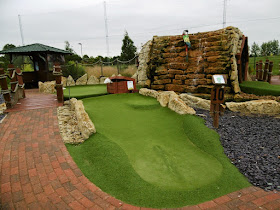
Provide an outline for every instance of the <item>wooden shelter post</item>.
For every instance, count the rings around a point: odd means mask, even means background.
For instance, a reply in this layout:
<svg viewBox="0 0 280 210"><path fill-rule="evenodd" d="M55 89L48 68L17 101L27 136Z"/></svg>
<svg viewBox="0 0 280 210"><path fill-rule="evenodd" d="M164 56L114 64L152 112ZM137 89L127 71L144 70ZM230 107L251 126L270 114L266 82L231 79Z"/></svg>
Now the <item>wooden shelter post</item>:
<svg viewBox="0 0 280 210"><path fill-rule="evenodd" d="M63 103L64 101L63 90L62 77L62 73L60 63L56 62L54 65L54 69L53 74L55 76L56 80L56 85L57 99L59 103Z"/></svg>
<svg viewBox="0 0 280 210"><path fill-rule="evenodd" d="M3 94L4 98L7 108L10 108L11 106L11 100L10 91L9 91L7 82L6 77L7 77L5 73L3 68L0 68L0 80L1 90L2 88L1 93Z"/></svg>
<svg viewBox="0 0 280 210"><path fill-rule="evenodd" d="M22 97L25 98L25 92L23 79L23 75L20 68L17 68L16 71L16 75L18 83L18 85L22 90Z"/></svg>

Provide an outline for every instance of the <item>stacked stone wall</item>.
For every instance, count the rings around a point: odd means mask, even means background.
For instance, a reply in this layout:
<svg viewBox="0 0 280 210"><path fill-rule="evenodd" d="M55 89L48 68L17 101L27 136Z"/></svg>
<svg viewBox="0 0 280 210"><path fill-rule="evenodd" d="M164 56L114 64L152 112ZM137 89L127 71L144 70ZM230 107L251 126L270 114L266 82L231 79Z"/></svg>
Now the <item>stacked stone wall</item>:
<svg viewBox="0 0 280 210"><path fill-rule="evenodd" d="M137 71L138 75L143 74L144 70L147 77L146 85L155 90L160 90L173 91L182 93L186 92L195 93L210 93L211 89L213 86L212 79L212 75L217 74L224 74L228 76L228 84L225 89L227 93L233 92L236 93L240 92L238 80L237 65L235 55L240 52L243 35L239 29L232 27L228 27L228 28L210 32L190 34L190 39L192 47L189 49L188 62L186 60L185 42L183 42L182 35L172 36L155 37L146 45L142 55L140 55L140 61L143 61L142 67Z"/></svg>

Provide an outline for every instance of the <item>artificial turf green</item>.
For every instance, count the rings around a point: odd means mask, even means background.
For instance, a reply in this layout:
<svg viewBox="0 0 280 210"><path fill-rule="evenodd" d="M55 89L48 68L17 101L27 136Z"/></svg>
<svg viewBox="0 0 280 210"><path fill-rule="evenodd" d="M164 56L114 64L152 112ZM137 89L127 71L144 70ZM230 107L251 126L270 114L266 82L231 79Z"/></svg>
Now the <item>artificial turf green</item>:
<svg viewBox="0 0 280 210"><path fill-rule="evenodd" d="M246 187L250 185L245 178L230 162L224 154L220 143L218 134L204 125L204 120L196 116L186 115L180 115L166 108L161 107L155 99L135 94L117 94L91 98L83 99L86 110L96 127L97 132L80 146L67 145L68 150L82 171L90 180L104 191L127 203L139 206L157 208L178 207L200 203Z"/></svg>
<svg viewBox="0 0 280 210"><path fill-rule="evenodd" d="M70 89L70 98L74 98L81 99L89 97L93 97L97 96L106 95L107 93L107 86L102 84L100 85L93 85L77 86L65 87L67 88L63 90L65 100L68 100L69 98L69 87Z"/></svg>
<svg viewBox="0 0 280 210"><path fill-rule="evenodd" d="M280 94L280 86L278 85L272 85L267 82L255 81L245 81L240 84L240 85L242 92L248 93L251 94L260 95L258 96L268 95L279 96Z"/></svg>

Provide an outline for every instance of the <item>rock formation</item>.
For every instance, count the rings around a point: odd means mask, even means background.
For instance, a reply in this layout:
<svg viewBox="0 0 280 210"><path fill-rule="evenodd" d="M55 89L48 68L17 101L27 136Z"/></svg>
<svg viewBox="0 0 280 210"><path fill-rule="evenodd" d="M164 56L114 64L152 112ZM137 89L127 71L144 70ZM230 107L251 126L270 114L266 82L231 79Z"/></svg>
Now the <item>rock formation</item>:
<svg viewBox="0 0 280 210"><path fill-rule="evenodd" d="M78 79L77 78L76 85L86 85L87 83L87 78L88 80L87 74L85 74L82 76Z"/></svg>
<svg viewBox="0 0 280 210"><path fill-rule="evenodd" d="M141 88L139 91L139 94L146 96L151 96L149 97L157 98L159 94L157 91L145 88Z"/></svg>
<svg viewBox="0 0 280 210"><path fill-rule="evenodd" d="M189 94L180 94L179 97L189 106L194 108L198 108L208 110L210 110L210 100L203 99L198 97L193 96Z"/></svg>
<svg viewBox="0 0 280 210"><path fill-rule="evenodd" d="M181 35L173 36L161 36L163 37L154 36L152 40L146 43L143 47L139 55L139 66L137 72L139 83L147 86L155 90L162 90L173 91L181 93L210 93L212 86L213 88L212 77L213 74L224 74L228 76L228 85L225 87L226 93L232 92L235 93L239 93L240 91L237 68L236 54L240 52L243 34L241 32L238 28L230 27L226 27L228 28L215 31L194 34L190 34L190 39L192 47L189 50L189 58L187 63L186 60L185 43L184 43Z"/></svg>
<svg viewBox="0 0 280 210"><path fill-rule="evenodd" d="M71 75L69 75L66 82L67 82L67 86L75 86L75 82Z"/></svg>
<svg viewBox="0 0 280 210"><path fill-rule="evenodd" d="M82 136L84 139L88 139L91 134L96 133L96 130L94 125L90 119L88 115L85 111L83 104L83 102L74 98L73 97L70 101L70 106L72 111L73 110L74 111L77 118L77 124Z"/></svg>
<svg viewBox="0 0 280 210"><path fill-rule="evenodd" d="M108 78L106 77L101 77L100 80L100 84L104 84L104 81Z"/></svg>
<svg viewBox="0 0 280 210"><path fill-rule="evenodd" d="M98 78L97 78L93 75L91 75L88 80L87 83L87 85L100 84L100 82Z"/></svg>
<svg viewBox="0 0 280 210"><path fill-rule="evenodd" d="M52 93L50 94L56 93L56 89L55 88L56 83L55 81L51 81L43 82L45 83L39 81L38 84L39 88L39 92L44 93Z"/></svg>
<svg viewBox="0 0 280 210"><path fill-rule="evenodd" d="M280 114L280 103L273 100L252 100L254 101L242 102L238 103L232 102L227 102L226 105L228 109L234 112L248 113L257 114L267 114L269 115Z"/></svg>

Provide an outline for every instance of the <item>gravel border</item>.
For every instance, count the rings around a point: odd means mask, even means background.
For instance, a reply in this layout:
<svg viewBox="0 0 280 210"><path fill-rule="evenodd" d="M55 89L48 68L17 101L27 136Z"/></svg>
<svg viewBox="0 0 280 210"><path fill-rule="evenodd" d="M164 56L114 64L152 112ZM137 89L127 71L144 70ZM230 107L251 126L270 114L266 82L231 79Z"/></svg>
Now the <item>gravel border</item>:
<svg viewBox="0 0 280 210"><path fill-rule="evenodd" d="M197 113L198 114L205 119L206 126L219 132L221 144L224 148L225 153L233 164L247 177L250 183L263 189L267 190L276 190L280 191L280 119L269 116L261 116L253 115L247 116L243 114L226 111L223 116L220 117L220 125L218 129L215 129L212 124L212 119L210 116L209 111L198 109L196 109Z"/></svg>

